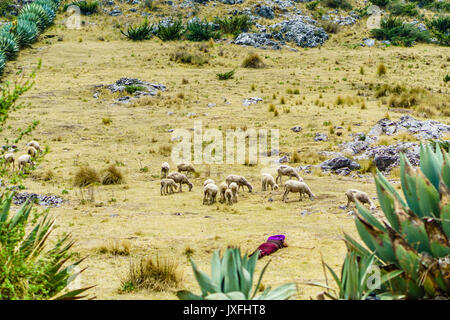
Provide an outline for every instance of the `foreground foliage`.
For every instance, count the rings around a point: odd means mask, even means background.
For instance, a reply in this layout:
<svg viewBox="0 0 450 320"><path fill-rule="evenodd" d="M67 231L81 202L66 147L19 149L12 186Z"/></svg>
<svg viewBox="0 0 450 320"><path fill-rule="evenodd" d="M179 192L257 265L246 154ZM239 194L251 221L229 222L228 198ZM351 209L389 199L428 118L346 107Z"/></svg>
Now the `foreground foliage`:
<svg viewBox="0 0 450 320"><path fill-rule="evenodd" d="M345 235L348 245L362 258L375 254L379 265L383 272L402 271L400 275L390 280L381 288L380 292L390 292L402 294L407 298L433 298L439 296L450 297L450 158L447 152L436 143L434 147L421 145L420 154L420 168L414 169L405 156L401 154L401 184L403 196L402 197L379 171L375 178L379 201L387 222L379 222L361 203L357 204L358 212L355 221L358 232L367 249L349 236Z"/></svg>
<svg viewBox="0 0 450 320"><path fill-rule="evenodd" d="M255 287L252 291L255 266L259 256L256 254L249 258L245 254L242 256L239 248L227 248L222 258L219 255L219 250L213 253L211 264L211 277L198 269L194 262L190 259L195 276L201 290L201 295L197 295L191 292L183 290L176 293L180 300L286 300L293 296L296 292L296 287L294 283L289 283L272 290L270 287L264 290L262 294L256 296L264 273L269 263L266 264L261 273Z"/></svg>
<svg viewBox="0 0 450 320"><path fill-rule="evenodd" d="M78 260L66 266L66 262L74 257L70 250L74 243L68 234L61 238L48 249L45 249L50 246L49 237L56 221L47 213L31 215L32 205L27 201L14 215L10 216L10 208L14 193L0 195L0 300L25 299L79 299L87 296L83 295L90 287L80 288L70 290L66 287L79 275L72 272L73 268L79 265L83 259Z"/></svg>

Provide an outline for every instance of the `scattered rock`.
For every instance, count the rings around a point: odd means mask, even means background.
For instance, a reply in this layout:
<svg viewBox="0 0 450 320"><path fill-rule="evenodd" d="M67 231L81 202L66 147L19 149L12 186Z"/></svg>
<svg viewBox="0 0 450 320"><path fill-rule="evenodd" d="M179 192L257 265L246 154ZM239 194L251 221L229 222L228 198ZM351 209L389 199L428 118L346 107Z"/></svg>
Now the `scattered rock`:
<svg viewBox="0 0 450 320"><path fill-rule="evenodd" d="M263 99L258 97L251 97L253 98L244 99L243 104L245 106L249 106L253 104L255 104L261 101L263 101Z"/></svg>
<svg viewBox="0 0 450 320"><path fill-rule="evenodd" d="M327 134L323 133L316 133L315 138L314 136L314 141L328 141L328 138Z"/></svg>
<svg viewBox="0 0 450 320"><path fill-rule="evenodd" d="M253 10L254 13L259 16L268 19L273 19L275 18L275 14L273 8L263 5L257 5Z"/></svg>
<svg viewBox="0 0 450 320"><path fill-rule="evenodd" d="M23 193L16 193L13 198L13 201L15 205L21 205L25 203L28 199L32 202L42 206L54 206L59 207L64 201L63 199L57 196L51 195L42 195L34 193L29 193L25 192Z"/></svg>
<svg viewBox="0 0 450 320"><path fill-rule="evenodd" d="M348 168L349 170L353 170L360 169L360 165L355 161L345 157L337 157L325 161L320 164L320 168L323 170L335 170L333 171L343 168Z"/></svg>
<svg viewBox="0 0 450 320"><path fill-rule="evenodd" d="M291 131L298 133L296 132L300 132L302 129L302 127L300 126L296 126L290 129L293 130Z"/></svg>

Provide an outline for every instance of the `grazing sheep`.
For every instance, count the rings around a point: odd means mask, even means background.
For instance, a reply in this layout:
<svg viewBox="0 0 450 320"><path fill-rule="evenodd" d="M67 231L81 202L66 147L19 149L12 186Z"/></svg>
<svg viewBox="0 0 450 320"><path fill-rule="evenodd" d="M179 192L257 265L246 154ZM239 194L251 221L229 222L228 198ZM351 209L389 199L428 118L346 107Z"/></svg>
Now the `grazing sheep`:
<svg viewBox="0 0 450 320"><path fill-rule="evenodd" d="M216 202L216 197L219 190L219 188L214 184L212 183L208 183L204 188L204 193L203 204L207 203L211 205L212 204Z"/></svg>
<svg viewBox="0 0 450 320"><path fill-rule="evenodd" d="M179 183L179 191L177 192L182 192L182 184L187 184L189 187L189 191L191 191L193 187L193 185L184 174L177 172L171 172L167 177L168 179L172 179L173 180L177 183Z"/></svg>
<svg viewBox="0 0 450 320"><path fill-rule="evenodd" d="M15 157L13 153L6 153L5 155L4 153L5 164L10 165L11 162L13 166L13 170L15 170Z"/></svg>
<svg viewBox="0 0 450 320"><path fill-rule="evenodd" d="M211 183L214 184L215 184L215 181L211 179L207 179L207 181L206 179L203 185L206 186L206 185Z"/></svg>
<svg viewBox="0 0 450 320"><path fill-rule="evenodd" d="M370 205L370 210L374 210L376 207L372 200L370 198L367 193L354 189L348 189L345 194L347 197L348 201L346 207L348 208L351 202L356 203L355 199L362 203L363 204L365 203Z"/></svg>
<svg viewBox="0 0 450 320"><path fill-rule="evenodd" d="M226 178L226 182L228 186L233 182L235 182L238 186L238 191L241 186L244 190L244 186L247 186L248 189L251 194L253 188L251 184L242 176L236 175L230 175Z"/></svg>
<svg viewBox="0 0 450 320"><path fill-rule="evenodd" d="M301 183L303 180L304 179L300 177L296 169L292 167L285 165L280 165L277 170L278 176L277 174L276 183L278 183L278 179L280 179L280 184L282 184L282 176L289 176L290 180L292 177L296 177Z"/></svg>
<svg viewBox="0 0 450 320"><path fill-rule="evenodd" d="M276 184L274 179L272 175L268 174L262 174L262 180L261 178L262 184L262 191L267 191L269 186L270 186L272 190L276 190L278 189L278 185Z"/></svg>
<svg viewBox="0 0 450 320"><path fill-rule="evenodd" d="M230 188L233 194L234 201L237 202L238 186L235 182L231 182L233 183L230 183L229 188L229 190Z"/></svg>
<svg viewBox="0 0 450 320"><path fill-rule="evenodd" d="M232 205L235 201L232 190L229 188L227 188L224 195L226 200L226 202L228 205Z"/></svg>
<svg viewBox="0 0 450 320"><path fill-rule="evenodd" d="M29 155L33 158L35 158L37 155L37 150L33 147L28 147L27 150L28 155Z"/></svg>
<svg viewBox="0 0 450 320"><path fill-rule="evenodd" d="M219 185L220 198L219 202L222 203L226 202L225 201L225 192L228 187L227 183L224 182Z"/></svg>
<svg viewBox="0 0 450 320"><path fill-rule="evenodd" d="M184 162L177 165L178 172L186 171L184 172L188 173L193 172L195 173L196 171L192 164L185 162Z"/></svg>
<svg viewBox="0 0 450 320"><path fill-rule="evenodd" d="M20 170L25 168L27 164L34 166L34 162L32 160L30 155L26 154L21 156L18 159L18 168L19 172Z"/></svg>
<svg viewBox="0 0 450 320"><path fill-rule="evenodd" d="M173 179L162 179L161 182L161 195L166 195L170 193L174 194L174 189L177 190L178 190L178 186L177 185Z"/></svg>
<svg viewBox="0 0 450 320"><path fill-rule="evenodd" d="M170 167L169 163L165 162L163 164L162 162L161 169L161 178L166 178L168 173L169 173Z"/></svg>
<svg viewBox="0 0 450 320"><path fill-rule="evenodd" d="M304 193L305 194L309 195L310 199L310 200L314 200L315 197L306 183L294 180L289 180L285 183L284 187L285 191L283 195L283 201L286 202L287 200L287 196L290 192L299 193L300 195L299 201L302 201L302 197Z"/></svg>
<svg viewBox="0 0 450 320"><path fill-rule="evenodd" d="M42 151L38 142L33 140L34 141L31 141L25 146L30 147L31 147L35 148L38 152L42 152Z"/></svg>

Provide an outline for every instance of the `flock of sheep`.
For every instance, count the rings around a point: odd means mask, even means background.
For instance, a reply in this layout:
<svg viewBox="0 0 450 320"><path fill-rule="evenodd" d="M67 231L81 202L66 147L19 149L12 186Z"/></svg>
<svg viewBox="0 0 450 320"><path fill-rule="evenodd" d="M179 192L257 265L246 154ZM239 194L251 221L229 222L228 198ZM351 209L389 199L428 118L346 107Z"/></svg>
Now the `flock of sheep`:
<svg viewBox="0 0 450 320"><path fill-rule="evenodd" d="M27 154L24 154L18 157L17 160L18 170L23 172L23 171L26 167L28 165L34 166L35 164L33 160L38 154L42 152L41 148L38 142L33 140L26 144L27 150ZM5 163L7 166L11 166L12 163L13 171L15 170L15 166L16 160L14 153L9 152L3 155Z"/></svg>
<svg viewBox="0 0 450 320"><path fill-rule="evenodd" d="M213 179L207 179L203 185L203 204L211 204L216 203L218 193L220 196L219 202L231 205L238 202L237 194L241 188L247 187L249 192L252 192L253 186L242 176L231 174L218 187ZM308 195L311 201L316 198L309 187L299 175L295 168L285 165L280 165L277 169L277 176L275 180L271 174L263 173L261 179L262 191L273 190L278 190L278 182L282 185L282 176L288 176L289 180L284 183L284 191L282 200L287 203L287 197L289 193L299 193L299 201L302 201L303 195ZM192 164L184 162L177 165L177 171L169 173L170 169L170 165L165 161L161 167L161 195L166 195L177 191L182 193L182 184L188 185L190 192L194 186L189 180L187 174L197 172ZM347 198L347 208L357 200L361 203L370 205L370 210L374 210L376 206L370 198L367 193L354 189L348 189L345 194ZM295 177L297 180L291 179ZM186 171L186 174L181 173Z"/></svg>

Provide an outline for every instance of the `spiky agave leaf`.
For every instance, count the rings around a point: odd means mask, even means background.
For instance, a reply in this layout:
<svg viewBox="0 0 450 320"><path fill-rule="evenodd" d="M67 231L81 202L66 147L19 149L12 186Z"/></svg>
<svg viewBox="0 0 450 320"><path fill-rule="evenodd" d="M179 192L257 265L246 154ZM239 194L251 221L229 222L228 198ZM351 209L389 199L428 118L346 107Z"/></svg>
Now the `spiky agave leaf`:
<svg viewBox="0 0 450 320"><path fill-rule="evenodd" d="M2 52L4 51L0 51L0 75L4 74L3 73L6 62L6 55Z"/></svg>
<svg viewBox="0 0 450 320"><path fill-rule="evenodd" d="M8 60L12 60L16 58L18 54L19 50L19 46L15 37L12 33L8 32L4 32L0 34L0 51L2 51L5 55Z"/></svg>
<svg viewBox="0 0 450 320"><path fill-rule="evenodd" d="M19 15L30 13L32 13L36 15L39 19L40 23L40 28L42 25L42 30L49 26L52 22L53 21L51 16L49 12L41 5L33 3L31 3L22 7L22 8Z"/></svg>
<svg viewBox="0 0 450 320"><path fill-rule="evenodd" d="M33 21L20 19L21 20L17 20L17 24L13 30L13 32L17 39L20 47L24 47L30 45L37 39L39 32L37 25Z"/></svg>
<svg viewBox="0 0 450 320"><path fill-rule="evenodd" d="M22 20L27 20L36 24L39 33L41 33L44 29L45 31L46 26L45 24L37 14L33 12L29 11L28 11L18 15L17 20L17 21Z"/></svg>
<svg viewBox="0 0 450 320"><path fill-rule="evenodd" d="M34 3L41 5L46 5L52 8L54 12L56 12L59 6L59 3L57 3L52 0L35 0Z"/></svg>

